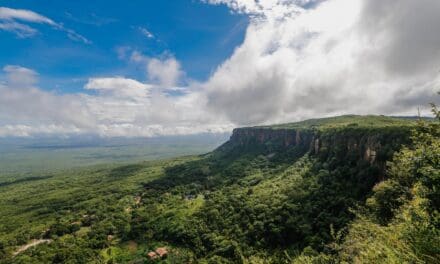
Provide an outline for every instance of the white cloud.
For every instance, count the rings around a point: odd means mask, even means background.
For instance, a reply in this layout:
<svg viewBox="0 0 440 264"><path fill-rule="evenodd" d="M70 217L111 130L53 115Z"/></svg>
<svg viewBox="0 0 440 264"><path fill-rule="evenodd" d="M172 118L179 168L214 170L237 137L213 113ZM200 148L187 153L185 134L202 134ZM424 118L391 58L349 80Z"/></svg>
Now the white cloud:
<svg viewBox="0 0 440 264"><path fill-rule="evenodd" d="M222 4L226 5L235 12L246 14L255 20L273 20L288 19L293 17L303 12L304 11L303 7L312 4L320 2L324 0L201 0L204 2L211 4L218 5Z"/></svg>
<svg viewBox="0 0 440 264"><path fill-rule="evenodd" d="M88 107L82 99L80 95L61 95L42 90L35 86L38 76L33 70L17 66L7 66L3 68L7 75L7 80L6 84L0 86L0 124L4 124L7 126L38 126L47 125L51 126L80 127L84 129L92 129L94 122L94 117L89 111Z"/></svg>
<svg viewBox="0 0 440 264"><path fill-rule="evenodd" d="M235 126L287 122L308 118L345 114L376 114L413 115L417 113L417 109L436 99L435 92L440 89L440 35L435 33L435 25L440 24L440 2L436 0L402 0L397 2L376 0L329 0L325 1L277 0L209 0L214 4L226 4L236 12L245 13L252 17L243 42L226 61L218 67L206 82L200 83L184 79L185 75L178 60L169 54L158 58L148 57L128 47L118 50L119 58L145 66L147 83L123 77L91 78L84 88L97 93L61 95L45 91L36 87L38 74L32 70L16 66L6 66L7 81L0 86L0 135L7 135L16 130L16 135L26 135L38 133L93 133L105 136L145 136L195 133L208 131L223 132ZM172 97L168 92L175 89L185 91Z"/></svg>
<svg viewBox="0 0 440 264"><path fill-rule="evenodd" d="M166 53L157 58L154 58L146 56L140 52L129 47L124 46L117 49L118 58L123 59L129 59L129 62L135 63L141 66L145 66L146 74L149 81L153 84L161 87L165 89L170 89L174 90L180 88L177 85L182 82L185 75L182 69L179 61L172 55ZM127 55L131 52L131 55Z"/></svg>
<svg viewBox="0 0 440 264"><path fill-rule="evenodd" d="M34 71L30 69L15 65L8 65L3 68L3 70L7 75L10 85L16 86L18 85L27 87L31 86L37 82L37 80L38 74Z"/></svg>
<svg viewBox="0 0 440 264"><path fill-rule="evenodd" d="M143 27L138 27L138 31L139 30L141 34L150 39L154 38L154 35L147 29Z"/></svg>
<svg viewBox="0 0 440 264"><path fill-rule="evenodd" d="M0 126L0 137L28 137L38 135L70 135L78 133L82 131L75 126L69 125L55 125L53 124L49 125L43 124L41 125L10 125Z"/></svg>
<svg viewBox="0 0 440 264"><path fill-rule="evenodd" d="M34 12L29 10L17 9L13 9L5 7L0 7L0 19L5 20L20 20L30 22L48 24L54 26L57 24L52 20L46 17Z"/></svg>
<svg viewBox="0 0 440 264"><path fill-rule="evenodd" d="M65 27L61 24L56 22L49 18L37 13L30 10L19 9L15 9L4 7L0 7L0 30L8 31L13 33L22 38L32 37L39 32L35 29L23 22L32 23L45 24L50 26L58 30L65 32L69 38L75 41L79 41L87 44L91 44L91 41L81 35L77 33L73 30Z"/></svg>
<svg viewBox="0 0 440 264"><path fill-rule="evenodd" d="M0 85L0 136L28 136L38 134L96 134L102 136L147 136L189 134L208 132L224 132L232 129L230 123L215 118L206 114L204 96L195 88L188 88L190 92L177 97L168 95L162 87L155 85L143 83L132 79L121 77L90 78L83 89L97 92L92 94L79 93L71 95L62 95L51 92L45 91L37 87L38 74L33 70L18 66L7 66L3 68L6 75L6 82Z"/></svg>
<svg viewBox="0 0 440 264"><path fill-rule="evenodd" d="M131 54L130 59L131 62L140 63L142 63L147 64L150 58L144 55L138 51L137 50L133 50ZM131 51L128 48L126 52Z"/></svg>
<svg viewBox="0 0 440 264"><path fill-rule="evenodd" d="M118 57L118 59L123 60L125 60L127 58L128 54L131 50L131 47L127 46L120 46L115 49L115 50Z"/></svg>
<svg viewBox="0 0 440 264"><path fill-rule="evenodd" d="M169 88L174 89L176 85L178 85L184 75L179 62L174 56L167 54L162 55L160 58L154 58L148 57L142 54L139 51L135 50L131 52L130 61L141 64L146 65L146 73L149 81L164 88ZM125 54L129 50L124 50ZM121 58L125 58L127 56L121 56Z"/></svg>
<svg viewBox="0 0 440 264"><path fill-rule="evenodd" d="M142 83L135 80L121 77L111 77L109 78L91 78L85 86L85 89L93 90L97 90L101 95L108 96L112 96L125 98L129 98L134 100L138 100L147 97L152 86L147 84Z"/></svg>
<svg viewBox="0 0 440 264"><path fill-rule="evenodd" d="M152 82L157 83L162 86L169 87L176 86L183 73L181 69L180 63L173 57L169 57L162 60L161 59L153 58L148 61L147 68L148 77Z"/></svg>
<svg viewBox="0 0 440 264"><path fill-rule="evenodd" d="M417 107L426 105L434 95L435 87L432 82L439 76L440 55L438 51L440 36L433 32L433 25L440 23L440 2L433 0L425 0L421 3L408 0L390 3L377 0L328 0L311 9L303 9L297 5L298 1L257 1L224 0L210 2L223 3L241 12L259 15L249 24L244 42L227 61L222 64L204 86L207 92L208 104L215 113L222 113L236 124L256 124L292 121L305 118L351 113L364 114L417 114ZM289 14L288 10L296 10ZM416 9L421 12L412 12Z"/></svg>
<svg viewBox="0 0 440 264"><path fill-rule="evenodd" d="M15 34L20 38L26 38L31 37L38 33L39 32L35 29L27 25L19 23L13 22L0 22L0 30L11 32Z"/></svg>

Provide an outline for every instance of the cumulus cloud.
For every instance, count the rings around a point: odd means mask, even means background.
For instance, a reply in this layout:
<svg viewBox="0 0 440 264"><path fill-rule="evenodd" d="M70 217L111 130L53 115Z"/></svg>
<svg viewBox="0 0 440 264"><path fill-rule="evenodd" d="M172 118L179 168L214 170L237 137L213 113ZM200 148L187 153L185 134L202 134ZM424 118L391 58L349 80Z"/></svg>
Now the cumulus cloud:
<svg viewBox="0 0 440 264"><path fill-rule="evenodd" d="M121 77L108 77L106 78L91 78L85 86L85 89L98 91L101 95L106 96L111 96L123 98L127 98L135 100L140 100L148 96L149 90L151 89L151 85L145 84L135 80Z"/></svg>
<svg viewBox="0 0 440 264"><path fill-rule="evenodd" d="M234 11L241 13L247 14L255 17L272 18L280 18L286 16L291 16L297 13L302 11L301 6L313 1L314 0L264 0L260 1L250 0L205 0L205 2L216 5L220 4L224 4Z"/></svg>
<svg viewBox="0 0 440 264"><path fill-rule="evenodd" d="M38 76L33 70L18 66L7 66L2 69L6 72L7 77L7 81L5 85L0 85L0 124L5 124L11 126L21 125L28 126L38 126L45 125L61 127L78 127L92 129L94 122L94 117L91 115L87 106L79 95L61 95L42 90L35 86Z"/></svg>
<svg viewBox="0 0 440 264"><path fill-rule="evenodd" d="M5 83L0 85L0 135L7 135L16 129L16 134L27 135L37 133L93 133L105 136L145 136L229 131L234 126L289 122L307 118L346 114L368 114L413 115L417 113L417 108L437 99L435 95L440 88L440 37L435 31L435 26L440 24L440 2L436 0L402 1L358 0L206 0L211 4L225 4L235 12L247 13L251 18L243 43L236 48L232 55L216 69L206 82L201 83L184 79L185 75L178 60L169 54L158 58L148 57L128 47L118 48L118 57L142 65L145 69L147 82L117 76L90 78L84 89L90 92L70 95L60 95L37 88L38 75L35 71L17 66L7 66L3 69L7 76ZM173 96L168 91L177 87L186 91Z"/></svg>
<svg viewBox="0 0 440 264"><path fill-rule="evenodd" d="M178 85L184 75L184 73L182 69L179 61L173 56L169 54L165 54L158 58L154 58L146 56L136 50L133 50L130 57L130 61L141 64L145 65L146 69L146 74L150 82L151 82L164 88L173 88ZM127 57L127 53L131 50L127 47L121 47L117 49L119 59L120 58L123 59Z"/></svg>
<svg viewBox="0 0 440 264"><path fill-rule="evenodd" d="M392 74L407 75L415 75L435 69L440 71L440 34L435 33L435 29L440 23L440 2L435 0L427 0L413 1L409 0L393 1L386 1L373 0L364 2L360 28L360 31L371 37L370 43L380 43L381 49L376 49L369 55L378 57L383 55L383 65L388 72Z"/></svg>
<svg viewBox="0 0 440 264"><path fill-rule="evenodd" d="M44 90L38 87L38 74L33 70L18 66L9 65L2 68L6 75L6 81L0 85L0 136L27 136L39 134L96 134L102 136L147 136L189 134L207 132L224 132L232 129L231 125L212 116L206 115L204 97L196 88L188 88L192 92L179 96L170 96L159 86L140 82L132 79L121 77L100 77L90 78L83 88L93 93L80 93L69 95L64 95Z"/></svg>
<svg viewBox="0 0 440 264"><path fill-rule="evenodd" d="M11 86L19 86L30 87L37 82L38 74L33 70L19 66L15 65L8 65L3 68L3 69L6 74L7 74L7 78Z"/></svg>
<svg viewBox="0 0 440 264"><path fill-rule="evenodd" d="M161 86L170 87L177 86L178 82L182 75L181 67L179 62L173 57L171 57L163 60L155 58L149 59L147 66L147 71L149 79L153 82L160 84Z"/></svg>
<svg viewBox="0 0 440 264"><path fill-rule="evenodd" d="M50 26L58 30L65 32L69 38L75 41L79 41L88 44L92 43L88 39L81 35L77 33L73 30L65 27L61 23L57 23L51 19L42 15L37 13L30 10L19 9L15 9L4 7L0 7L0 30L8 31L13 33L17 35L18 37L23 38L31 37L37 34L38 30L24 23L32 23L45 24Z"/></svg>
<svg viewBox="0 0 440 264"><path fill-rule="evenodd" d="M205 85L209 105L216 113L223 113L236 124L255 124L290 121L306 118L350 113L365 114L413 114L417 112L417 107L425 105L434 97L440 64L438 36L433 30L433 25L439 24L440 4L434 0L414 1L408 0L393 2L362 0L328 0L311 9L302 9L300 1L260 1L221 0L209 2L223 3L238 11L258 15L249 25L244 42L227 61L222 64Z"/></svg>

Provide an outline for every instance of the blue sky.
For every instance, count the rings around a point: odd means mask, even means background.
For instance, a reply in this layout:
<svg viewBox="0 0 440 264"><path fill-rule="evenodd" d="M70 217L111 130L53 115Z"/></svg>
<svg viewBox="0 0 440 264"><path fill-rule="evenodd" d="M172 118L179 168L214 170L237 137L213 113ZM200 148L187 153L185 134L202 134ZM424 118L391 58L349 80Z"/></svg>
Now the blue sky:
<svg viewBox="0 0 440 264"><path fill-rule="evenodd" d="M64 93L72 93L82 89L88 78L94 76L123 76L140 80L145 79L145 69L119 58L117 50L123 47L130 48L151 57L162 56L169 53L179 61L188 78L201 81L206 80L216 67L231 55L235 47L241 43L249 20L247 16L234 13L223 5L209 5L193 0L165 1L144 1L140 0L120 1L47 1L15 0L13 1L2 1L1 5L9 8L30 10L44 16L85 37L90 43L86 44L82 41L75 41L67 37L66 33L44 24L28 24L39 31L34 36L23 38L11 32L0 31L1 46L0 61L7 65L19 65L33 69L39 73L41 87ZM149 37L145 30L151 33Z"/></svg>
<svg viewBox="0 0 440 264"><path fill-rule="evenodd" d="M434 101L440 88L440 35L435 31L440 22L440 0L423 0L423 4L413 0L386 1L380 0L206 0L148 1L144 0L108 1L2 0L0 6L0 137L15 136L93 134L105 137L128 137L230 132L234 127L292 122L305 119L350 114L416 115L419 108L422 114L429 114L429 102Z"/></svg>

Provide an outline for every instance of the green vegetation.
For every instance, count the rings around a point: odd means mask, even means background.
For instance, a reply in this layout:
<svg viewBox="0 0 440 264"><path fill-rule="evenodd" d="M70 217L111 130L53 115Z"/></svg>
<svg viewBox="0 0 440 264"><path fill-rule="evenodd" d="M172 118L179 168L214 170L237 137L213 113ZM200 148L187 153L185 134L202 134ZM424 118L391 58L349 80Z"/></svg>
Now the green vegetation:
<svg viewBox="0 0 440 264"><path fill-rule="evenodd" d="M53 174L22 178L0 186L0 263L440 263L439 201L440 157L440 116L434 107L437 119L429 122L398 119L379 117L355 118L360 125L352 125L353 118L344 117L323 121L327 129L316 131L292 145L277 144L281 139L274 133L267 141L231 141L213 152L199 156L190 156L161 161L153 161L121 166L106 165L70 170ZM169 254L165 259L150 260L146 254L158 247L167 247ZM42 243L17 253L22 245L29 243L34 239L40 239ZM310 121L305 128L313 130L317 121Z"/></svg>
<svg viewBox="0 0 440 264"><path fill-rule="evenodd" d="M412 137L413 145L403 149L395 155L388 168L388 179L376 185L373 190L373 194L367 201L364 211L359 212L356 220L350 225L349 232L339 251L341 259L348 262L371 263L379 262L394 263L440 263L440 149L440 113L434 105L433 110L438 122L430 123L420 122Z"/></svg>
<svg viewBox="0 0 440 264"><path fill-rule="evenodd" d="M358 127L367 128L382 128L392 126L409 126L413 125L417 122L418 118L406 117L393 117L381 116L369 115L365 116L351 115L345 115L343 116L334 117L315 119L311 119L299 122L268 126L262 126L278 129L286 128L307 129L316 129L323 130L333 128Z"/></svg>
<svg viewBox="0 0 440 264"><path fill-rule="evenodd" d="M94 137L74 138L0 138L0 183L4 179L15 179L19 177L34 177L36 174L41 175L65 169L112 163L117 164L122 164L152 160L171 158L186 155L194 155L208 152L214 149L226 140L227 134L217 134L215 135L179 136L170 137L146 138L98 138Z"/></svg>

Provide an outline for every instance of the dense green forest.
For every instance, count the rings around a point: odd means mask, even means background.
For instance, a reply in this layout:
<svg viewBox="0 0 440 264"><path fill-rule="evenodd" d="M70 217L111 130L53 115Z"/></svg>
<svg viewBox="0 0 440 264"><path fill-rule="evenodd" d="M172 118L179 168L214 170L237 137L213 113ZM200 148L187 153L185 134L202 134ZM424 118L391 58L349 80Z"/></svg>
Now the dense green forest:
<svg viewBox="0 0 440 264"><path fill-rule="evenodd" d="M434 120L421 120L371 116L347 116L266 127L236 129L229 141L211 153L159 161L152 161L121 166L103 165L17 179L0 182L0 263L440 263L440 114L433 106ZM165 247L168 251L166 257L151 259L146 255L159 247Z"/></svg>

